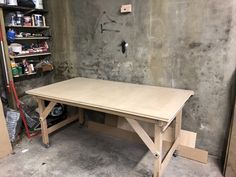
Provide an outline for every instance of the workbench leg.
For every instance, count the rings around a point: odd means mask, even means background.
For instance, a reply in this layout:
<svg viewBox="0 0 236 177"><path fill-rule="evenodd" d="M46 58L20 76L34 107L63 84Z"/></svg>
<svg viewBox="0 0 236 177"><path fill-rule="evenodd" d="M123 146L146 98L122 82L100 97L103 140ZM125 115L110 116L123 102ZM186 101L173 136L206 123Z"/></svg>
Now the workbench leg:
<svg viewBox="0 0 236 177"><path fill-rule="evenodd" d="M163 143L162 139L163 133L162 135L161 127L160 127L156 124L155 123L154 134L154 142L156 150L157 151L159 152L159 158L155 158L154 161L154 169L153 176L156 177L161 177L162 169L161 170L162 158L162 143Z"/></svg>
<svg viewBox="0 0 236 177"><path fill-rule="evenodd" d="M180 136L181 132L182 117L182 110L180 111L179 112L176 117L175 126L175 140Z"/></svg>
<svg viewBox="0 0 236 177"><path fill-rule="evenodd" d="M45 102L43 100L39 99L38 100L37 99L38 103L40 118L41 130L43 145L44 143L45 147L49 147L49 138L48 133L47 120L43 117L43 113L45 109Z"/></svg>
<svg viewBox="0 0 236 177"><path fill-rule="evenodd" d="M180 111L179 112L176 117L175 124L175 140L177 140L179 138L180 139L181 134L182 120L182 110ZM178 153L177 154L177 150L176 150L173 155L175 156L173 157L177 157Z"/></svg>
<svg viewBox="0 0 236 177"><path fill-rule="evenodd" d="M79 108L79 123L82 127L85 123L84 112L84 109L83 108Z"/></svg>

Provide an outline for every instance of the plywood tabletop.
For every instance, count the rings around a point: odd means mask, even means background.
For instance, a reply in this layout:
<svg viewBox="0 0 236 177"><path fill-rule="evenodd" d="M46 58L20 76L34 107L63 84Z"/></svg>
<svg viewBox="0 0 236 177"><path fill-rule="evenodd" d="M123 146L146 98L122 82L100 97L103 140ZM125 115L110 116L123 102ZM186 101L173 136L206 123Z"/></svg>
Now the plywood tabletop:
<svg viewBox="0 0 236 177"><path fill-rule="evenodd" d="M59 102L62 101L75 104L88 106L117 112L122 113L134 115L146 118L168 122L172 120L190 97L194 92L189 90L185 90L152 86L110 81L94 79L89 79L80 77L60 82L28 91L26 93L34 96L50 100L50 99L55 100Z"/></svg>

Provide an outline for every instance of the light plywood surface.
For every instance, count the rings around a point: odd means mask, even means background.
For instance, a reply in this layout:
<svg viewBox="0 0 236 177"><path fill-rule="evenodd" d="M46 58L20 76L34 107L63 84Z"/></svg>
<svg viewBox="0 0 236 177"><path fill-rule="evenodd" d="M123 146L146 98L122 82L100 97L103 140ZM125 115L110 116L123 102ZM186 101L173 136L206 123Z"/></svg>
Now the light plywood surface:
<svg viewBox="0 0 236 177"><path fill-rule="evenodd" d="M5 118L3 110L3 108L1 100L0 101L0 158L2 158L8 155L12 152L12 147L10 141L8 132Z"/></svg>
<svg viewBox="0 0 236 177"><path fill-rule="evenodd" d="M93 79L81 78L79 77L50 85L31 90L26 92L28 94L39 97L45 99L49 99L54 100L59 102L62 101L70 103L109 110L114 111L121 113L129 114L151 119L164 121L168 122L174 119L178 111L183 107L185 103L194 92L189 90L185 90L143 85L134 84L118 82Z"/></svg>

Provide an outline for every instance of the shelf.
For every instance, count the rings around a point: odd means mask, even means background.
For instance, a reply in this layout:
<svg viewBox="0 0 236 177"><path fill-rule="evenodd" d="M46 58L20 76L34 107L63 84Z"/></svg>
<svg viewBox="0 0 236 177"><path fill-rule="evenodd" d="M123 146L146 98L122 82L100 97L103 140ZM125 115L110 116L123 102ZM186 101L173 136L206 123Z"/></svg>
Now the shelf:
<svg viewBox="0 0 236 177"><path fill-rule="evenodd" d="M17 76L12 76L16 79L17 78L27 77L26 76L36 75L37 73L38 72L34 72L29 74L24 74Z"/></svg>
<svg viewBox="0 0 236 177"><path fill-rule="evenodd" d="M32 29L48 29L51 27L47 26L13 26L9 25L11 26L6 26L6 28L19 28Z"/></svg>
<svg viewBox="0 0 236 177"><path fill-rule="evenodd" d="M7 10L11 11L9 10L16 11L23 11L27 13L25 14L30 13L39 13L43 14L48 13L48 11L44 9L36 9L27 7L17 6L11 6L3 4L0 4L0 8L4 8L2 9Z"/></svg>
<svg viewBox="0 0 236 177"><path fill-rule="evenodd" d="M51 55L51 53L47 52L43 52L45 53L38 53L30 54L20 55L12 56L14 55L10 55L8 56L12 59L27 58L32 57L42 56Z"/></svg>
<svg viewBox="0 0 236 177"><path fill-rule="evenodd" d="M33 73L29 74L24 74L17 76L13 76L14 82L24 81L30 79L40 77L43 75L47 75L46 74L51 72L54 70L50 71L41 72L43 71L37 71Z"/></svg>
<svg viewBox="0 0 236 177"><path fill-rule="evenodd" d="M15 38L15 40L47 40L50 38L48 37L17 37L19 38Z"/></svg>

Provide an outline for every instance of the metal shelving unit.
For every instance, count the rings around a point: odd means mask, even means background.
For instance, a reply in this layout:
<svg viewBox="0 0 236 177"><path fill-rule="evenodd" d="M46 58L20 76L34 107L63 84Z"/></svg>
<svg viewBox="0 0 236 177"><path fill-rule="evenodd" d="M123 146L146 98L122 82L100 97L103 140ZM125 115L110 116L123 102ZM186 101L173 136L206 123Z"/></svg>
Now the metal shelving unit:
<svg viewBox="0 0 236 177"><path fill-rule="evenodd" d="M28 59L28 62L32 57L32 60L40 62L43 59L50 56L51 54L50 52L34 53L27 54L21 55L12 55L7 52L9 52L8 47L9 44L7 40L7 35L6 31L11 28L18 32L22 32L39 33L43 34L43 36L37 37L32 36L28 37L16 37L15 41L17 41L17 43L26 44L31 43L32 41L37 43L40 41L46 40L44 41L50 40L50 37L48 37L48 31L50 28L50 26L17 26L7 25L6 26L4 17L6 13L11 12L21 11L24 15L30 16L33 14L40 14L44 15L48 13L48 11L44 9L34 9L26 7L16 6L11 6L0 4L0 27L2 35L2 42L4 47L3 51L4 51L7 70L5 73L8 83L6 83L7 87L9 87L9 83L14 82L22 81L34 78L35 77L42 77L45 73L40 70L28 74L24 74L13 76L11 65L11 61L20 62L21 62L21 59ZM13 93L9 93L8 98L9 105L13 108L16 108L16 104Z"/></svg>

